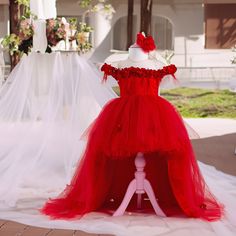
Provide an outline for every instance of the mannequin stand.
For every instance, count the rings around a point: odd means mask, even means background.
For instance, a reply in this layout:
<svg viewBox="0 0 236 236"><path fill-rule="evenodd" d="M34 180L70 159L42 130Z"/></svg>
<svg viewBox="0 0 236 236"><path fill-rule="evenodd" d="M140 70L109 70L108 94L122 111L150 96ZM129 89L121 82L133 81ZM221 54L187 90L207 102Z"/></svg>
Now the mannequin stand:
<svg viewBox="0 0 236 236"><path fill-rule="evenodd" d="M164 217L166 216L159 206L155 197L155 195L150 183L145 177L146 175L144 171L143 171L146 164L143 154L139 152L136 157L135 160L135 165L137 170L135 173L135 179L132 180L129 185L123 200L121 204L118 209L114 212L113 216L122 216L124 213L134 193L138 194L137 199L137 209L141 209L142 198L142 194L146 193L147 194L149 198L153 208L157 216L158 215Z"/></svg>

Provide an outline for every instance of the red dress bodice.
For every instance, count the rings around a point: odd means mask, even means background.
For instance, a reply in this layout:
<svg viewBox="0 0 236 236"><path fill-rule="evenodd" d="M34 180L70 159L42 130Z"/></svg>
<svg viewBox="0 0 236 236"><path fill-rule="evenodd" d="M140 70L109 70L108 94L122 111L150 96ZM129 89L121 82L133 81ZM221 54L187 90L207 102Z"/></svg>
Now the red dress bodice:
<svg viewBox="0 0 236 236"><path fill-rule="evenodd" d="M139 95L158 96L158 89L162 78L167 75L172 75L174 78L174 74L177 70L175 65L170 65L157 70L148 69L131 67L127 68L119 69L107 64L104 64L101 69L104 73L104 79L106 80L109 75L115 78L118 82L120 89L120 97Z"/></svg>
<svg viewBox="0 0 236 236"><path fill-rule="evenodd" d="M120 79L118 82L120 89L120 96L122 97L126 96L143 95L147 95L156 96L158 95L157 91L159 86L160 80L153 79L141 78L138 79L134 77L130 77L129 79Z"/></svg>

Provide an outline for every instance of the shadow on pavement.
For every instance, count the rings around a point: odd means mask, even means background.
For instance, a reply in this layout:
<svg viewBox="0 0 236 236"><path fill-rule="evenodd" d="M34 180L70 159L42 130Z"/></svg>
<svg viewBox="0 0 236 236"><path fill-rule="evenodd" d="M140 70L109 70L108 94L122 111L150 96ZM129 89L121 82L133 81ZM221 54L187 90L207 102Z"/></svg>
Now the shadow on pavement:
<svg viewBox="0 0 236 236"><path fill-rule="evenodd" d="M217 136L206 138L192 140L193 147L196 155L197 159L202 162L209 165L215 166L215 168L228 174L236 176L236 155L235 151L236 145L236 133L232 133L232 134L223 135L221 136Z"/></svg>

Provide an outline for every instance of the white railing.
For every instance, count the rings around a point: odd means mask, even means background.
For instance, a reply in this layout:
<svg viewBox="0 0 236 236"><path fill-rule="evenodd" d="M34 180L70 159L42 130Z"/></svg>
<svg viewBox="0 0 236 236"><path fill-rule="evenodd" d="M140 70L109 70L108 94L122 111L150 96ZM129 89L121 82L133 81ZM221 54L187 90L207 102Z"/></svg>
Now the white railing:
<svg viewBox="0 0 236 236"><path fill-rule="evenodd" d="M191 87L202 87L211 88L226 89L228 88L232 90L231 85L236 83L236 67L179 67L177 71L176 76L180 82L182 86Z"/></svg>
<svg viewBox="0 0 236 236"><path fill-rule="evenodd" d="M219 80L223 81L227 81L233 78L236 78L236 66L235 68L233 67L178 67L177 74L178 78L182 80L199 81L215 81Z"/></svg>

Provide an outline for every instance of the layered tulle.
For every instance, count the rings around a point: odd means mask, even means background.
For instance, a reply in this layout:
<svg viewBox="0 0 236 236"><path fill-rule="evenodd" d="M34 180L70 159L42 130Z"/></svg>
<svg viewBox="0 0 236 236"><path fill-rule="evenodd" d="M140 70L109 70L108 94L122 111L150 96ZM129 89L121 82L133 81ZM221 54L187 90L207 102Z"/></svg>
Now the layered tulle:
<svg viewBox="0 0 236 236"><path fill-rule="evenodd" d="M222 216L223 207L219 204L209 190L202 177L195 159L189 139L182 119L171 104L162 98L157 96L150 96L132 95L134 96L123 97L112 100L103 110L90 128L89 132L88 143L83 158L78 167L71 183L57 199L52 199L48 201L42 210L42 212L54 218L71 218L76 216L80 216L91 211L115 210L121 202L129 183L134 177L135 168L134 163L135 156L137 152L143 152L147 163L145 170L147 174L147 178L151 183L154 189L155 194L163 211L169 216L183 214L190 217L202 218L210 221L218 219ZM135 210L135 197L129 206L130 210ZM148 201L145 201L144 210L152 209Z"/></svg>
<svg viewBox="0 0 236 236"><path fill-rule="evenodd" d="M75 52L55 52L50 54L31 53L27 56L24 56L19 63L10 74L0 91L0 202L11 206L17 204L17 201L23 198L35 196L40 198L55 195L63 189L66 184L70 183L76 165L79 160L80 154L84 151L85 141L80 141L80 137L91 123L97 116L105 104L117 95L105 84L101 84L101 74L95 67L82 57Z"/></svg>

